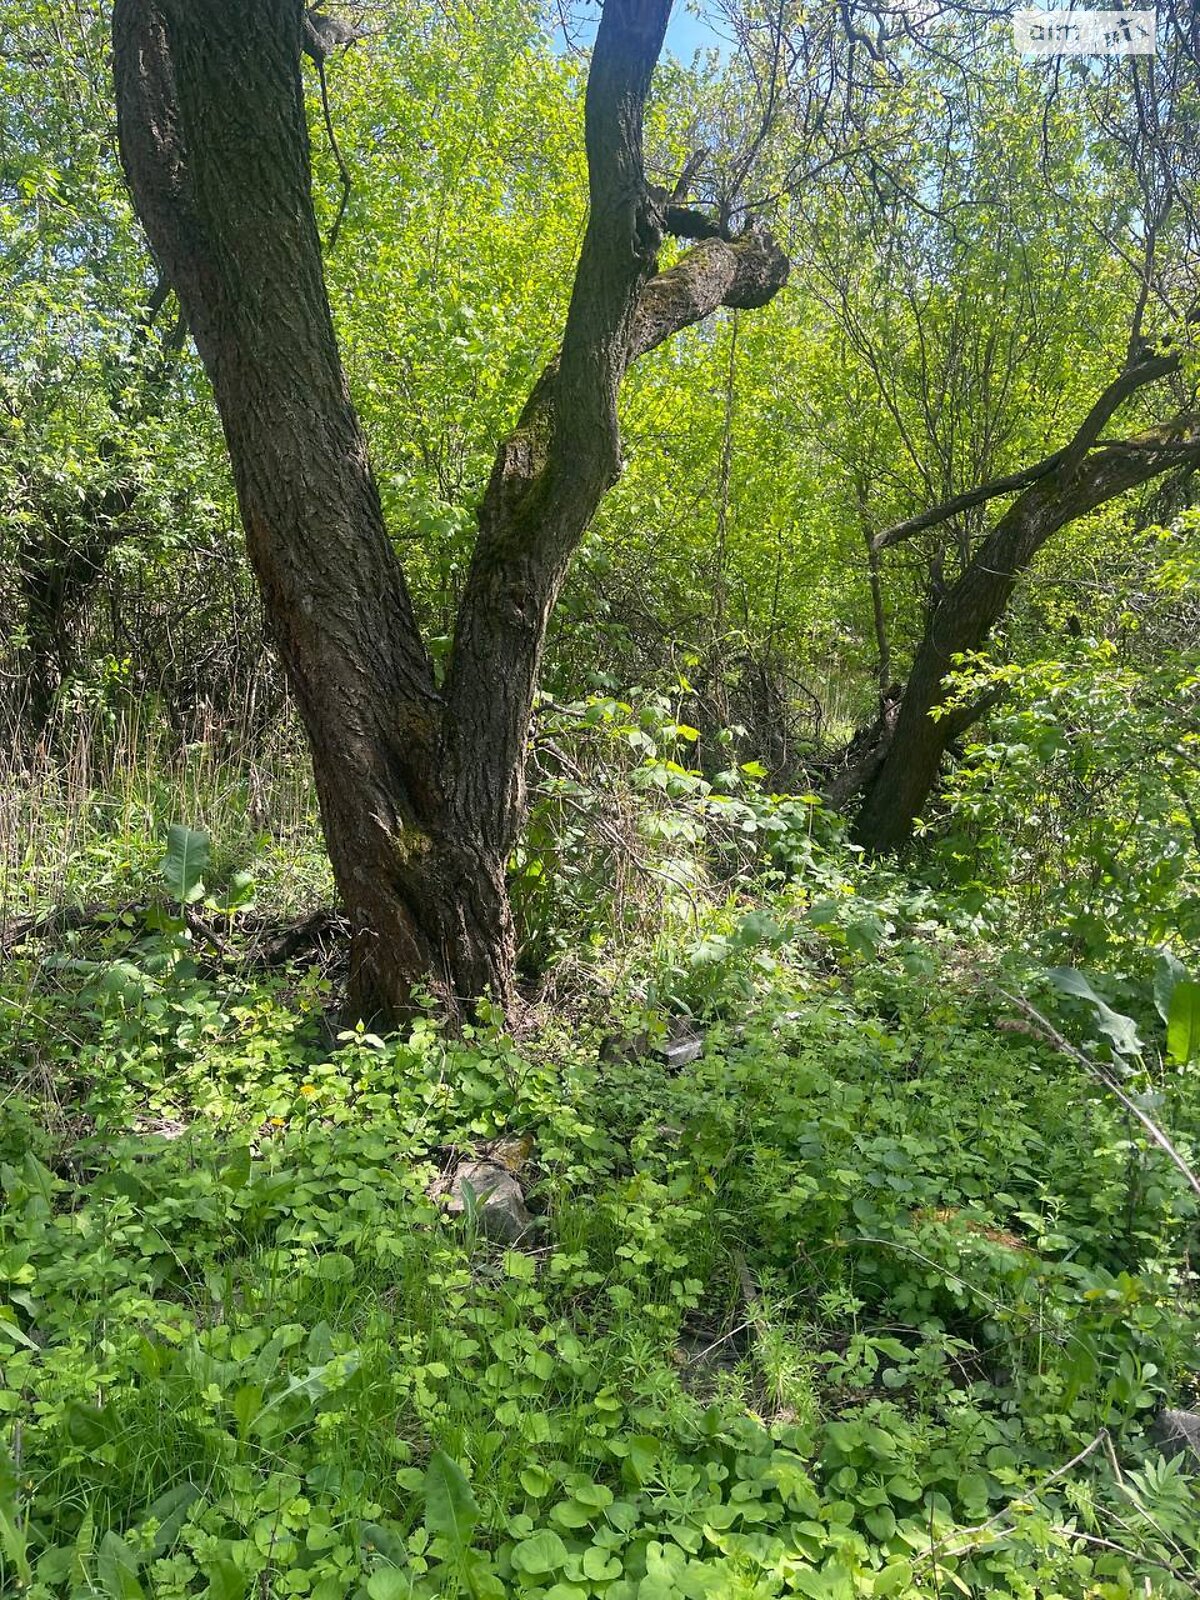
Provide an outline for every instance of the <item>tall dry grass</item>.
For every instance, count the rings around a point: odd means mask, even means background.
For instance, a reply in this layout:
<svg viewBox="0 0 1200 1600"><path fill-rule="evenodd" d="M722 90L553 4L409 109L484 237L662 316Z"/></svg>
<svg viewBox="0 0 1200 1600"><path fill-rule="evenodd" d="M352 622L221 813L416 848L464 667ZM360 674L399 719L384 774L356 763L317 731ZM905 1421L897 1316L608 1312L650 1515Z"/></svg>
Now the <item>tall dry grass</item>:
<svg viewBox="0 0 1200 1600"><path fill-rule="evenodd" d="M169 824L179 822L210 835L214 874L243 867L255 873L259 901L284 914L330 897L331 889L307 755L295 720L287 715L264 736L241 723L207 714L192 741L183 746L151 703L128 703L118 709L95 707L65 711L32 747L12 743L0 756L0 944L13 921L53 907L135 899L157 873Z"/></svg>

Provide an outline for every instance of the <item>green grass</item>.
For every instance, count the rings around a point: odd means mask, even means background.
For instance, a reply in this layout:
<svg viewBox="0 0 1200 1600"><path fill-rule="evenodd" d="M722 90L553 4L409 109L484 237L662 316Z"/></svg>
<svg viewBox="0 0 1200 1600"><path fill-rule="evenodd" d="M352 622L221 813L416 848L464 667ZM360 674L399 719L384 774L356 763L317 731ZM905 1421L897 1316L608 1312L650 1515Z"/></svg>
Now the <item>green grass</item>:
<svg viewBox="0 0 1200 1600"><path fill-rule="evenodd" d="M205 737L180 749L170 728L132 706L121 712L75 716L52 728L34 753L24 758L15 750L0 759L0 920L5 922L52 907L106 901L119 903L139 893L161 859L166 825L178 821L207 832L217 846L217 868L224 873L253 862L260 899L283 914L329 900L332 891L328 864L321 849L316 801L298 730L288 720L251 751L248 736L235 726L213 726Z"/></svg>

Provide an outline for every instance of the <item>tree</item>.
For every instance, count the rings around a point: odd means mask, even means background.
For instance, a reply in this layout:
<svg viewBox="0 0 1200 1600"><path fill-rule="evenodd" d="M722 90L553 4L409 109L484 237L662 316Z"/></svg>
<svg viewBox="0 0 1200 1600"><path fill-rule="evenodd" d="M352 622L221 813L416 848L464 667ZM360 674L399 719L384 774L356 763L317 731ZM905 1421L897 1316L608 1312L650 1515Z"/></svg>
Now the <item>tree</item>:
<svg viewBox="0 0 1200 1600"><path fill-rule="evenodd" d="M0 504L0 602L10 623L0 650L0 718L18 742L42 736L76 664L89 653L88 605L112 551L134 536L145 549L161 531L164 474L147 470L150 458L163 465L164 413L177 398L178 339L168 288L144 289L144 254L133 237L132 218L111 148L106 26L98 8L0 5L0 204L5 216L0 262L5 291L0 308ZM172 457L174 494L183 488L184 463Z"/></svg>
<svg viewBox="0 0 1200 1600"><path fill-rule="evenodd" d="M309 739L327 846L351 927L351 1001L361 1015L399 1016L425 984L457 1018L487 991L502 1005L511 999L515 941L504 870L524 812L524 748L547 626L574 551L621 464L616 400L628 364L722 305L749 309L769 302L787 280L787 257L759 227L704 239L663 273L657 261L673 198L646 181L642 144L643 114L671 0L605 0L590 69L584 115L590 206L560 352L536 384L512 433L501 443L478 512L478 534L458 614L447 676L439 687L386 526L363 435L340 365L314 217L301 69L307 19L297 0L116 0L112 30L120 149L132 192L156 256L182 302L221 415L249 550L271 629Z"/></svg>
<svg viewBox="0 0 1200 1600"><path fill-rule="evenodd" d="M58 694L70 676L75 656L74 639L82 607L111 554L146 517L136 463L129 459L128 439L140 423L156 420L184 337L179 323L158 336L153 325L169 296L169 286L160 282L136 327L122 362L109 358L106 391L112 427L101 436L96 447L97 469L92 480L71 496L57 495L30 472L27 496L36 510L28 516L17 562L22 615L19 625L24 638L27 725L34 738L46 735Z"/></svg>
<svg viewBox="0 0 1200 1600"><path fill-rule="evenodd" d="M1083 103L1095 135L1088 159L1107 173L1097 210L1086 220L1127 274L1128 331L1123 362L1066 445L1033 465L980 482L960 494L942 490L942 503L889 527L869 542L873 564L884 550L927 530L949 526L958 532L960 566L956 579L936 583L903 695L882 702L879 717L832 788L839 802L865 790L853 832L872 851L892 850L905 843L935 784L947 746L985 709L981 704L944 709L946 678L958 657L982 650L1007 607L1020 578L1053 535L1115 499L1171 471L1187 476L1200 464L1200 426L1188 347L1196 319L1194 142L1188 135L1196 120L1197 20L1171 12L1168 47L1160 58L1114 66L1095 83L1085 76ZM1121 439L1104 436L1120 409L1166 378L1175 381L1175 415ZM995 498L1016 495L1000 519L973 539L971 516ZM928 384L922 392L926 410L939 404ZM984 427L993 431L997 419L985 410ZM951 407L950 426L957 431L960 417ZM1047 187L1056 192L1046 155Z"/></svg>
<svg viewBox="0 0 1200 1600"><path fill-rule="evenodd" d="M1008 603L1019 578L1053 534L1119 496L1171 470L1193 471L1200 463L1200 416L1188 411L1125 439L1101 441L1101 434L1116 410L1138 390L1178 369L1177 357L1152 355L1128 367L1110 384L1066 447L1025 472L996 481L885 532L873 541L876 552L988 499L1022 489L929 616L898 709L887 709L860 778L866 793L854 826L855 839L873 851L894 850L906 841L935 784L946 747L978 717L983 707L973 704L942 713L946 678L957 657L980 651Z"/></svg>

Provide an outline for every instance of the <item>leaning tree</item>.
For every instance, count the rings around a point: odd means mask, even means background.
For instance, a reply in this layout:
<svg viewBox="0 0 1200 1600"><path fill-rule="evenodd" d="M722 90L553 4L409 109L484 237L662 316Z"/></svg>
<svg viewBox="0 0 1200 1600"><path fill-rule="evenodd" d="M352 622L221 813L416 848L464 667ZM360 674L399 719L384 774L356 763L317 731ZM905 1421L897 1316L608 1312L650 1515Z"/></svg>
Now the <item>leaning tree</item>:
<svg viewBox="0 0 1200 1600"><path fill-rule="evenodd" d="M1062 89L1056 70L1042 86L1046 207L1066 204L1074 214L1087 209L1102 171L1109 174L1113 193L1085 218L1110 260L1126 269L1129 315L1123 360L1061 448L1014 472L991 476L875 534L868 543L877 598L880 556L929 529L956 528L962 563L954 580L937 584L900 697L884 695L875 725L857 739L854 758L834 780L831 793L840 804L862 791L853 836L870 851L893 851L906 843L937 782L945 753L988 704L953 704L947 690L957 662L985 649L1020 583L1055 535L1097 510L1169 474L1187 482L1200 467L1200 403L1194 335L1200 323L1200 176L1196 133L1200 125L1200 12L1175 0L1163 9L1156 57L1111 58L1103 71L1082 75L1079 111L1090 127L1081 184L1064 196L1056 191L1051 165L1050 113ZM975 511L1006 498L1008 507L974 538L969 532ZM1017 365L981 390L986 407L1017 376ZM927 386L921 397L926 418L939 414L941 397ZM922 358L933 330L922 327L919 305L915 317ZM962 421L949 407L949 429L957 434ZM985 413L982 432L989 433L999 418ZM974 306L967 315L979 324L986 314ZM1138 426L1122 422L1133 407Z"/></svg>
<svg viewBox="0 0 1200 1600"><path fill-rule="evenodd" d="M984 649L1022 577L1053 535L1113 500L1169 472L1194 472L1200 465L1200 414L1184 409L1163 422L1123 438L1103 439L1106 425L1123 404L1142 389L1179 371L1178 355L1150 353L1131 363L1111 381L1066 446L1025 470L996 480L877 535L871 549L876 554L986 501L1022 491L987 533L960 575L931 610L899 703L885 706L854 777L865 793L853 827L857 841L874 852L895 850L906 842L935 785L946 749L980 716L984 704L948 705L947 680L958 661Z"/></svg>
<svg viewBox="0 0 1200 1600"><path fill-rule="evenodd" d="M418 986L429 986L454 1018L487 992L503 1006L512 996L515 938L504 874L523 815L525 745L548 622L576 547L621 465L617 396L629 363L720 308L766 305L787 281L788 260L766 231L750 225L738 237L689 213L646 179L642 119L672 0L605 0L586 85L585 130L590 206L561 345L499 449L478 510L478 531L444 681L437 681L382 511L364 437L338 355L314 214L301 56L323 48L300 0L116 0L112 25L121 160L156 259L176 291L213 389L229 452L250 556L271 630L308 736L329 856L351 927L351 1001L362 1015L401 1016ZM700 241L662 272L657 255L669 230Z"/></svg>

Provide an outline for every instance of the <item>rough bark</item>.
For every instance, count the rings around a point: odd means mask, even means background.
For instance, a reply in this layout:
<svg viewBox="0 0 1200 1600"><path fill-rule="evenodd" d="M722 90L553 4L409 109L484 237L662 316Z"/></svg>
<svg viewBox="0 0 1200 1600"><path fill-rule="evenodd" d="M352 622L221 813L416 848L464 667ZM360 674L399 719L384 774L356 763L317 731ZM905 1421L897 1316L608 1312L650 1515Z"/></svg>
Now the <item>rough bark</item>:
<svg viewBox="0 0 1200 1600"><path fill-rule="evenodd" d="M1200 465L1200 416L1186 415L1123 441L1091 447L1115 408L1110 389L1053 466L1020 495L997 522L960 577L936 607L916 654L887 748L870 781L854 827L855 840L875 852L895 850L906 842L934 787L946 748L979 714L978 708L960 708L950 715L935 715L945 699L945 679L957 655L981 650L1020 578L1051 535L1112 499L1176 467ZM1133 390L1123 383L1121 398Z"/></svg>
<svg viewBox="0 0 1200 1600"><path fill-rule="evenodd" d="M616 391L627 365L721 306L749 308L764 305L786 283L788 261L768 234L754 230L733 241L705 240L672 268L643 283L625 344L617 347L605 382L611 385L611 415L594 418L597 432L560 436L557 417L572 406L561 388L557 361L541 376L516 429L499 451L479 514L480 530L459 614L447 687L446 750L463 814L478 817L498 849L507 856L523 814L523 752L547 624L573 554L605 490L616 478L620 463L615 417ZM585 483L577 466L590 458L595 477Z"/></svg>
<svg viewBox="0 0 1200 1600"><path fill-rule="evenodd" d="M182 299L221 414L254 573L310 742L328 850L352 930L352 1003L362 1015L402 1015L416 985L431 987L454 1017L488 990L503 1005L510 999L515 942L504 868L523 813L524 743L547 624L573 551L621 464L616 399L628 362L721 305L763 305L786 279L786 260L765 234L704 241L670 272L654 276L665 202L644 180L641 115L671 0L605 0L585 101L591 207L560 355L537 384L513 434L501 445L479 512L479 531L444 691L439 693L384 521L365 443L338 357L313 210L300 64L305 16L298 0L116 0L114 54L121 151L135 202L155 250Z"/></svg>

